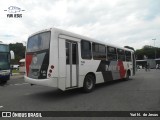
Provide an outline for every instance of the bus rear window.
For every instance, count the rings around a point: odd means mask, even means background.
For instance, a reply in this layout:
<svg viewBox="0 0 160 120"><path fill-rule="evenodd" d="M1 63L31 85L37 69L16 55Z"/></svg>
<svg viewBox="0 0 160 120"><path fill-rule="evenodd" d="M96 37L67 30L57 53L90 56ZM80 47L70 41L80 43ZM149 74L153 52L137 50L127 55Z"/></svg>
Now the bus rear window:
<svg viewBox="0 0 160 120"><path fill-rule="evenodd" d="M33 36L28 39L27 50L27 52L32 52L39 51L47 49L49 49L49 45L50 41L51 32L42 32L44 33L40 33Z"/></svg>

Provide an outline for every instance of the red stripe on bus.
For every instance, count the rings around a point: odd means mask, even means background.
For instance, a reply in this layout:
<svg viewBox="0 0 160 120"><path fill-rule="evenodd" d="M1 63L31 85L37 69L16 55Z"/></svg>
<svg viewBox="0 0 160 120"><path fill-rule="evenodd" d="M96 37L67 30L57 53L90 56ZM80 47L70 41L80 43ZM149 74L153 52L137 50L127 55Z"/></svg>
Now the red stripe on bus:
<svg viewBox="0 0 160 120"><path fill-rule="evenodd" d="M121 79L125 77L126 71L124 68L124 66L122 61L118 61L119 71Z"/></svg>
<svg viewBox="0 0 160 120"><path fill-rule="evenodd" d="M34 55L26 55L26 67L27 77L29 73L29 67L32 61L32 56Z"/></svg>

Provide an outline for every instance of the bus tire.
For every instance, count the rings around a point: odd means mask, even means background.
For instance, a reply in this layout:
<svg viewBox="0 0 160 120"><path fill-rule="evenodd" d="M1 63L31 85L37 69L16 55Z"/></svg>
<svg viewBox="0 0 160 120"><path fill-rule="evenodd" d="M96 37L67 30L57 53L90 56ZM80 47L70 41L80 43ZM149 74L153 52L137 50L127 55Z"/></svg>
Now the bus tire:
<svg viewBox="0 0 160 120"><path fill-rule="evenodd" d="M130 73L131 72L127 71L127 74L125 79L123 80L127 81L131 78L128 77L130 77Z"/></svg>
<svg viewBox="0 0 160 120"><path fill-rule="evenodd" d="M4 85L5 84L7 83L7 80L0 80L0 84Z"/></svg>
<svg viewBox="0 0 160 120"><path fill-rule="evenodd" d="M87 74L85 77L83 85L83 90L85 93L89 93L89 92L93 91L93 90L95 86L95 76L91 74Z"/></svg>
<svg viewBox="0 0 160 120"><path fill-rule="evenodd" d="M6 81L10 80L10 76L8 76L6 80Z"/></svg>

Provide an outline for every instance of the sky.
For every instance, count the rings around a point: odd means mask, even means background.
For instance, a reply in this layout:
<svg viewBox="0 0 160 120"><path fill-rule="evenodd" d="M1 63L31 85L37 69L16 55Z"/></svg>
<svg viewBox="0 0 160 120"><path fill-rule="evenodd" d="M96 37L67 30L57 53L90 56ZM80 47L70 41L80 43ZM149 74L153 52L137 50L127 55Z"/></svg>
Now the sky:
<svg viewBox="0 0 160 120"><path fill-rule="evenodd" d="M122 47L125 46L130 46L136 49L141 49L145 45L149 45L154 46L154 41L156 47L160 47L160 0L0 0L0 40L4 43L13 43L20 42L25 43L29 35L40 30L55 27L69 31L101 41L112 44L115 44ZM7 11L3 11L8 9L10 6L14 6L26 11L20 11L15 14L22 14L22 18L11 18L7 17L7 14L12 14ZM151 39L156 39L155 41Z"/></svg>

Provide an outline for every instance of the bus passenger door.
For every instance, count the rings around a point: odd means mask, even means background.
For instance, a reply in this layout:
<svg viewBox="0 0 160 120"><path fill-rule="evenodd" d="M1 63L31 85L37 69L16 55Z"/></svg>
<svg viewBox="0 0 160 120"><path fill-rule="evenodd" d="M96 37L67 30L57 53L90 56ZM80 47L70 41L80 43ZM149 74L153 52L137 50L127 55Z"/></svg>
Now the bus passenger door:
<svg viewBox="0 0 160 120"><path fill-rule="evenodd" d="M78 69L78 49L77 45L78 46L76 42L66 41L66 88L69 88L78 86L78 75L77 77Z"/></svg>

